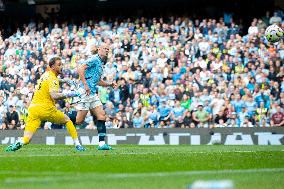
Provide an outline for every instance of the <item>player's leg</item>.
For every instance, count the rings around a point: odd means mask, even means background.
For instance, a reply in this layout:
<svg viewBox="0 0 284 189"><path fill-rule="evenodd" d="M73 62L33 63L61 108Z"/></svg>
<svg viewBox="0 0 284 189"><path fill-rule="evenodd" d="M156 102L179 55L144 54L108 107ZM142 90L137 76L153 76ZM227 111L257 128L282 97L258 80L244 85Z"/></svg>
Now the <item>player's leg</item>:
<svg viewBox="0 0 284 189"><path fill-rule="evenodd" d="M41 120L39 119L34 119L36 120L28 121L24 131L24 137L22 139L22 143L25 145L29 143L30 143L31 140L33 136L36 131L40 126L41 124Z"/></svg>
<svg viewBox="0 0 284 189"><path fill-rule="evenodd" d="M93 117L94 120L94 124L95 122L97 127L99 139L99 145L98 149L101 150L108 150L113 149L110 146L105 143L106 129L105 123L106 119L106 115L104 110L102 104L97 101L94 106L96 106L95 107L91 109L91 113Z"/></svg>
<svg viewBox="0 0 284 189"><path fill-rule="evenodd" d="M77 111L76 120L75 124L80 126L81 125L83 124L85 119L88 112L88 110L79 110Z"/></svg>
<svg viewBox="0 0 284 189"><path fill-rule="evenodd" d="M51 111L49 115L51 116L46 117L46 120L53 123L61 124L65 124L68 132L72 138L75 146L78 151L84 151L85 149L80 143L78 138L78 134L75 127L73 123L67 115L66 115L62 112L54 108L55 109Z"/></svg>
<svg viewBox="0 0 284 189"><path fill-rule="evenodd" d="M82 103L78 103L76 107L77 113L76 117L76 121L73 123L76 124L77 126L81 126L83 124L87 114L90 108L90 102L80 102ZM85 100L87 99L82 99Z"/></svg>
<svg viewBox="0 0 284 189"><path fill-rule="evenodd" d="M42 112L37 108L31 108L30 110L29 108L29 113L27 119L27 123L24 132L24 136L15 143L11 145L6 148L6 151L15 151L19 149L24 145L28 145L31 140L33 136L36 131L40 126L41 122L40 118L38 117L38 113Z"/></svg>

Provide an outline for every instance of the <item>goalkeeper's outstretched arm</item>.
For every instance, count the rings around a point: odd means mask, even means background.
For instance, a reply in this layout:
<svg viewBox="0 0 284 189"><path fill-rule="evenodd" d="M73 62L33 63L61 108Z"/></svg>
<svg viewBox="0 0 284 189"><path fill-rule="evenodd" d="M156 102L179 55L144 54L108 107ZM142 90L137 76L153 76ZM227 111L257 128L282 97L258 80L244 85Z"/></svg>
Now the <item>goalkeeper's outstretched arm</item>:
<svg viewBox="0 0 284 189"><path fill-rule="evenodd" d="M51 97L55 100L59 100L63 99L68 98L79 96L80 96L80 93L76 91L69 91L61 93L55 91L51 91L50 93Z"/></svg>
<svg viewBox="0 0 284 189"><path fill-rule="evenodd" d="M73 80L64 78L65 79L58 78L58 81L61 83L65 83L71 87L73 86L77 88L77 83L74 81Z"/></svg>

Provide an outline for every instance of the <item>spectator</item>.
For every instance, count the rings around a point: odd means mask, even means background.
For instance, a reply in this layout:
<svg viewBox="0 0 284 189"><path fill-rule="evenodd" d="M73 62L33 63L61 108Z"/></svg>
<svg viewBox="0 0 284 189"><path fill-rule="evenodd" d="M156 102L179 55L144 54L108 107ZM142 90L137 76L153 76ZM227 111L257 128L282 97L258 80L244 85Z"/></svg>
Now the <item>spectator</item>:
<svg viewBox="0 0 284 189"><path fill-rule="evenodd" d="M219 119L217 124L215 124L215 127L223 128L228 126L227 125L224 121L224 119Z"/></svg>
<svg viewBox="0 0 284 189"><path fill-rule="evenodd" d="M171 108L168 106L166 101L162 101L161 105L158 107L158 111L160 115L159 121L162 121L166 123L168 122L171 115Z"/></svg>
<svg viewBox="0 0 284 189"><path fill-rule="evenodd" d="M171 119L172 120L176 122L176 123L179 122L184 119L185 113L186 110L182 107L181 108L180 103L181 102L177 101L176 100L174 108L172 108Z"/></svg>
<svg viewBox="0 0 284 189"><path fill-rule="evenodd" d="M151 106L153 107L150 107L150 111L149 114L150 114L148 118L149 120L150 125L152 125L149 127L153 128L151 127L157 128L159 125L159 121L160 115L155 106Z"/></svg>
<svg viewBox="0 0 284 189"><path fill-rule="evenodd" d="M184 124L184 128L195 128L195 126L194 122L192 118L192 115L190 111L186 111L185 113L184 122L183 120Z"/></svg>
<svg viewBox="0 0 284 189"><path fill-rule="evenodd" d="M248 30L248 34L251 35L256 35L259 31L258 30L258 26L257 28L256 24L254 20L251 24L251 25Z"/></svg>
<svg viewBox="0 0 284 189"><path fill-rule="evenodd" d="M142 94L140 94L140 100L143 106L146 107L150 106L150 96L148 92L148 89L146 88L144 88Z"/></svg>
<svg viewBox="0 0 284 189"><path fill-rule="evenodd" d="M127 118L128 117L124 116L122 118L121 124L119 128L133 128L133 126L131 122L127 120Z"/></svg>
<svg viewBox="0 0 284 189"><path fill-rule="evenodd" d="M242 106L241 112L238 113L238 121L237 122L239 126L247 125L247 121L246 123L244 123L246 120L246 118L249 118L247 110L245 106Z"/></svg>
<svg viewBox="0 0 284 189"><path fill-rule="evenodd" d="M107 115L111 118L114 118L116 114L116 112L112 103L113 102L107 101L105 111Z"/></svg>
<svg viewBox="0 0 284 189"><path fill-rule="evenodd" d="M270 123L272 127L279 126L284 126L284 113L282 108L278 105L277 108L277 112L273 113L271 116L270 121L271 119Z"/></svg>
<svg viewBox="0 0 284 189"><path fill-rule="evenodd" d="M129 91L128 90L129 98L132 99L133 99L134 95L134 81L131 79L130 78L127 84L126 84Z"/></svg>
<svg viewBox="0 0 284 189"><path fill-rule="evenodd" d="M240 127L253 127L252 122L250 120L248 115L246 115L243 122L242 121Z"/></svg>
<svg viewBox="0 0 284 189"><path fill-rule="evenodd" d="M280 16L279 17L277 12L274 12L274 15L270 18L269 23L272 24L280 24L282 22L282 18Z"/></svg>
<svg viewBox="0 0 284 189"><path fill-rule="evenodd" d="M114 105L116 107L120 104L122 103L122 94L121 90L117 87L116 87L112 90L111 91L109 95L109 99Z"/></svg>
<svg viewBox="0 0 284 189"><path fill-rule="evenodd" d="M19 119L23 121L23 123L27 123L28 111L28 104L25 100L23 107L21 107L19 117Z"/></svg>
<svg viewBox="0 0 284 189"><path fill-rule="evenodd" d="M197 123L198 128L208 128L209 124L209 121L210 117L208 113L204 110L203 109L203 104L198 104L198 110L195 112L194 112L192 116L194 121Z"/></svg>
<svg viewBox="0 0 284 189"><path fill-rule="evenodd" d="M212 111L214 117L219 111L220 111L222 107L225 103L224 99L222 99L220 94L218 93L217 89L215 89L213 90L212 101L210 103L211 108L212 106Z"/></svg>
<svg viewBox="0 0 284 189"><path fill-rule="evenodd" d="M107 129L113 128L113 124L109 116L108 117L107 115L105 124Z"/></svg>
<svg viewBox="0 0 284 189"><path fill-rule="evenodd" d="M11 105L9 106L9 110L6 114L6 121L5 123L8 129L16 129L18 125L19 121L19 116L16 110L16 107Z"/></svg>
<svg viewBox="0 0 284 189"><path fill-rule="evenodd" d="M107 88L103 87L99 87L98 91L98 95L103 105L105 105L109 97L108 96L108 92Z"/></svg>
<svg viewBox="0 0 284 189"><path fill-rule="evenodd" d="M264 127L266 126L267 116L268 109L264 107L264 102L261 102L260 105L260 107L256 109L256 122L258 123L259 127Z"/></svg>
<svg viewBox="0 0 284 189"><path fill-rule="evenodd" d="M189 110L191 102L191 99L189 99L188 95L184 94L182 98L182 100L180 106L184 108L185 110Z"/></svg>
<svg viewBox="0 0 284 189"><path fill-rule="evenodd" d="M123 78L120 82L120 84L119 88L121 92L121 101L124 102L129 98L129 91L128 87L125 83L125 81Z"/></svg>
<svg viewBox="0 0 284 189"><path fill-rule="evenodd" d="M136 128L142 128L144 125L144 121L142 117L138 111L134 116L133 121L133 127Z"/></svg>
<svg viewBox="0 0 284 189"><path fill-rule="evenodd" d="M215 115L214 123L215 125L222 124L219 126L221 127L223 126L220 126L225 124L227 120L226 113L225 111L221 110L221 112L220 110L216 116ZM221 120L223 121L220 121Z"/></svg>
<svg viewBox="0 0 284 189"><path fill-rule="evenodd" d="M120 128L120 123L118 118L116 117L114 117L112 123L112 128L116 129Z"/></svg>
<svg viewBox="0 0 284 189"><path fill-rule="evenodd" d="M227 127L238 127L237 122L237 116L236 112L232 112L228 118L229 118L227 121L227 125L228 123Z"/></svg>

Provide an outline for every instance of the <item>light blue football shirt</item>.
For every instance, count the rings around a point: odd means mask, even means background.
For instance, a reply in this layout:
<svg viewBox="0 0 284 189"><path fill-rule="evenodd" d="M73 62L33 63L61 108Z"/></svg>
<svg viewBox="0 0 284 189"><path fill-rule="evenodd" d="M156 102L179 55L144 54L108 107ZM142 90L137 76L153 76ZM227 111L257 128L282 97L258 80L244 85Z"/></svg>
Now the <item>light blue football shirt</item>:
<svg viewBox="0 0 284 189"><path fill-rule="evenodd" d="M103 73L103 67L104 61L100 58L98 54L94 55L91 56L91 57L84 61L81 61L80 64L86 64L87 66L86 70L85 71L85 77L87 84L89 87L92 95L95 94L96 94L97 88L97 84L100 80ZM80 87L85 89L84 86L82 82L80 82Z"/></svg>

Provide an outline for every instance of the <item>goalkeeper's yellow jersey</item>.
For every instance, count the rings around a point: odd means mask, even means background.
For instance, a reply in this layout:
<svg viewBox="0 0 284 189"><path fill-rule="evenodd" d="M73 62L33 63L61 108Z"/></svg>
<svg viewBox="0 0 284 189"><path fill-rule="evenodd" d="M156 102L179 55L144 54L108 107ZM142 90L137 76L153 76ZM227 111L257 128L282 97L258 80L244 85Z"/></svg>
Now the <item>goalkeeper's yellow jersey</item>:
<svg viewBox="0 0 284 189"><path fill-rule="evenodd" d="M58 92L59 90L59 81L55 74L51 71L48 71L44 73L37 82L37 86L36 84L34 95L32 99L31 105L45 105L54 107L55 105L55 100L51 97L50 93L51 91Z"/></svg>

